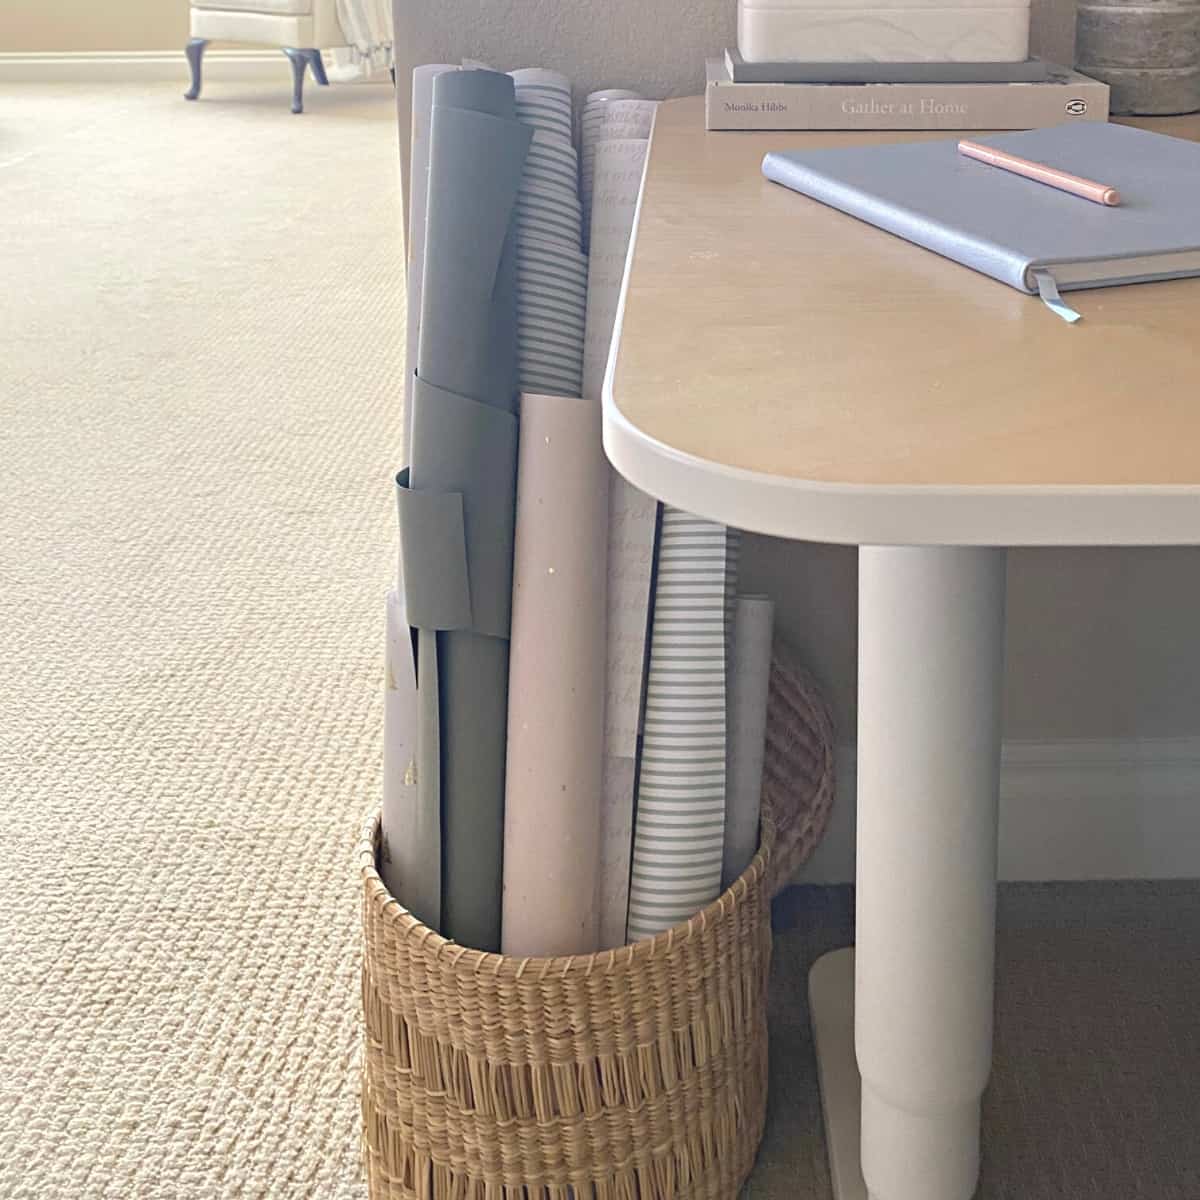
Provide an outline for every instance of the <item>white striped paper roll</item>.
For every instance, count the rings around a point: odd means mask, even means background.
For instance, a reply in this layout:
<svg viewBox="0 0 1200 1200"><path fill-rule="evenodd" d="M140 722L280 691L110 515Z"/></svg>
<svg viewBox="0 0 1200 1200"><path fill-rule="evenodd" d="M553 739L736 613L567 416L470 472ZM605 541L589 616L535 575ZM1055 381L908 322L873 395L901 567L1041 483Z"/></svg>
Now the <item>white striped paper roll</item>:
<svg viewBox="0 0 1200 1200"><path fill-rule="evenodd" d="M692 916L719 895L724 839L726 776L726 681L729 575L733 564L726 527L667 507L663 514L653 617L641 764L638 787L628 926L629 941L649 937Z"/></svg>
<svg viewBox="0 0 1200 1200"><path fill-rule="evenodd" d="M518 119L534 128L532 143L524 165L515 214L516 233L519 387L526 394L581 396L584 341L586 331L587 259L582 250L582 211L577 189L577 156L572 140L571 86L564 76L547 70L530 69L513 72Z"/></svg>
<svg viewBox="0 0 1200 1200"><path fill-rule="evenodd" d="M569 81L558 73L536 69L513 72L517 118L534 129L533 139L524 167L516 215L517 228L525 234L562 242L573 252L580 253L583 241L582 210L577 181L578 160L573 140L572 100Z"/></svg>

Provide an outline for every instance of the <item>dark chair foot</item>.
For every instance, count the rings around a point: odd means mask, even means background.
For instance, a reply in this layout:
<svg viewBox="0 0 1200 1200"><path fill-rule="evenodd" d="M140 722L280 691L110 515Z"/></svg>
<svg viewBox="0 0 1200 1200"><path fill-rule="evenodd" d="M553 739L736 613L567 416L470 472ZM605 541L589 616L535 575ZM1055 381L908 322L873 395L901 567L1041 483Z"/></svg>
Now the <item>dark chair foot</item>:
<svg viewBox="0 0 1200 1200"><path fill-rule="evenodd" d="M328 86L328 80L319 49L303 48L284 47L283 52L288 58L292 69L293 89L291 112L295 114L303 113L303 91L306 67L310 67L314 78L319 86Z"/></svg>
<svg viewBox="0 0 1200 1200"><path fill-rule="evenodd" d="M328 86L329 82L324 65L320 49L313 49L307 52L310 56L310 64L313 76L319 86Z"/></svg>
<svg viewBox="0 0 1200 1200"><path fill-rule="evenodd" d="M202 56L209 39L194 37L187 42L185 49L185 55L190 69L191 79L191 84L189 88L184 94L185 99L193 101L197 99L200 93L202 84Z"/></svg>

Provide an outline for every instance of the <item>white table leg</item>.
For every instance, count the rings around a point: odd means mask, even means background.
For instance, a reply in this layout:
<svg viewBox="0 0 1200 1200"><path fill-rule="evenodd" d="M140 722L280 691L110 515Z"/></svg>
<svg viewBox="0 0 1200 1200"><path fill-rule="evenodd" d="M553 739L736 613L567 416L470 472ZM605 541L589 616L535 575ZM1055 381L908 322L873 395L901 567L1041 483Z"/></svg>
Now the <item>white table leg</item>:
<svg viewBox="0 0 1200 1200"><path fill-rule="evenodd" d="M980 1098L991 1067L996 846L1004 617L1005 551L988 549L864 547L860 552L857 951L836 951L814 964L809 986L833 1186L838 1200L965 1200L975 1191L978 1173Z"/></svg>
<svg viewBox="0 0 1200 1200"><path fill-rule="evenodd" d="M862 1084L862 1171L871 1200L968 1200L977 1185L980 1099L990 1072L993 1011L995 890L1006 555L1002 549L863 547L860 552L857 916L855 1043Z"/></svg>

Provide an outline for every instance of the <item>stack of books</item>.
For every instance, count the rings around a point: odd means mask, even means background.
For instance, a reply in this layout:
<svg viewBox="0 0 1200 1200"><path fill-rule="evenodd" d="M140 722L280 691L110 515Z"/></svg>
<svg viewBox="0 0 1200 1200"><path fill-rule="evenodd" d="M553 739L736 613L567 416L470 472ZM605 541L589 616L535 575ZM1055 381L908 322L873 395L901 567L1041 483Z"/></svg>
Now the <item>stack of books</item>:
<svg viewBox="0 0 1200 1200"><path fill-rule="evenodd" d="M1109 85L1072 70L1034 58L1014 63L851 63L745 62L735 50L727 50L724 59L714 58L707 62L706 127L711 130L1027 129L1081 121L1107 121L1109 113Z"/></svg>

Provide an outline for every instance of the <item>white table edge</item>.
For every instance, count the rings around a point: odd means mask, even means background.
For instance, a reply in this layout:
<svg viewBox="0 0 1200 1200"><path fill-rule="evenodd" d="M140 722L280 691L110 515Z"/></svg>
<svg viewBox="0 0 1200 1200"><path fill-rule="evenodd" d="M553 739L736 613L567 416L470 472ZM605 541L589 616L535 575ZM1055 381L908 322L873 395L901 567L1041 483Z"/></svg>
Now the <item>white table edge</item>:
<svg viewBox="0 0 1200 1200"><path fill-rule="evenodd" d="M1129 546L1200 545L1200 483L1180 485L992 485L864 485L818 481L737 468L679 450L642 431L622 411L614 399L614 383L654 137L653 129L643 171L602 388L602 438L607 459L630 483L662 502L740 529L790 539L852 545L918 545L1014 547L1064 545Z"/></svg>
<svg viewBox="0 0 1200 1200"><path fill-rule="evenodd" d="M619 409L612 394L612 373L620 352L616 337L603 392L603 445L610 462L629 482L655 498L689 512L748 531L799 540L856 545L943 545L1007 547L1065 545L1135 546L1200 544L1200 485L1085 486L1081 485L1014 486L860 485L823 482L751 471L694 456L655 439L635 426Z"/></svg>

